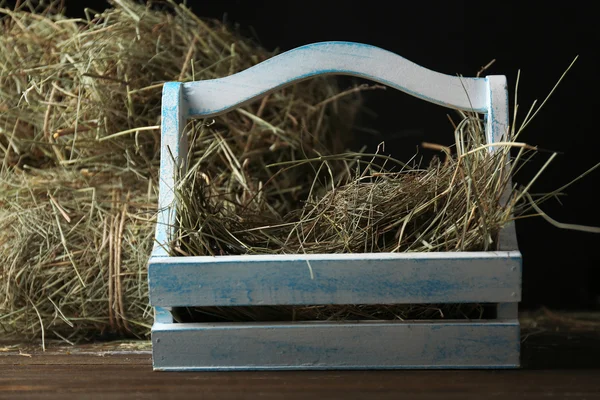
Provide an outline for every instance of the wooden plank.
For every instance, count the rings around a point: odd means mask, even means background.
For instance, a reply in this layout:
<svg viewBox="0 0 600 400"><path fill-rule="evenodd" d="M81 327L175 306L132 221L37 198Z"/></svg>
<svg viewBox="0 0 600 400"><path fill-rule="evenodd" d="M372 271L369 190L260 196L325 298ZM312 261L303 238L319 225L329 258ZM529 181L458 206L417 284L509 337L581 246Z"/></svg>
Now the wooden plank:
<svg viewBox="0 0 600 400"><path fill-rule="evenodd" d="M320 42L299 47L278 55L250 68L224 78L184 83L185 100L189 105L188 117L208 117L217 115L256 100L269 93L299 81L320 75L336 74L356 76L380 83L441 106L460 109L467 111L487 112L489 100L486 96L486 78L466 78L443 74L427 69L391 52L367 44L347 42Z"/></svg>
<svg viewBox="0 0 600 400"><path fill-rule="evenodd" d="M159 196L158 201L159 207L157 218L153 256L168 256L167 248L170 232L175 225L176 217L174 184L176 177L176 173L181 169L186 170L187 136L182 134L186 122L185 113L186 107L183 101L182 84L177 82L166 82L163 87L161 113L161 147L159 177Z"/></svg>
<svg viewBox="0 0 600 400"><path fill-rule="evenodd" d="M69 366L86 365L147 365L151 363L152 359L152 354L151 350L147 350L136 352L125 352L121 351L111 352L82 352L70 354L48 352L47 354L41 353L27 354L29 353L22 353L9 357L0 356L0 366L13 365L18 366L45 365L65 365Z"/></svg>
<svg viewBox="0 0 600 400"><path fill-rule="evenodd" d="M386 369L409 368L514 368L519 366L519 322L400 322L389 322L323 323L319 322L296 324L204 324L200 323L180 324L155 324L153 328L153 356L154 368L160 370L205 370L332 369Z"/></svg>
<svg viewBox="0 0 600 400"><path fill-rule="evenodd" d="M478 302L496 303L521 301L521 258L519 252L466 253L353 254L266 256L182 257L160 257L151 259L149 265L150 298L153 306L211 306L256 305L374 304Z"/></svg>
<svg viewBox="0 0 600 400"><path fill-rule="evenodd" d="M486 91L488 99L487 101L488 107L486 117L486 135L487 143L494 143L508 140L509 118L508 90L507 85L507 81L505 76L490 76L485 79L488 86Z"/></svg>
<svg viewBox="0 0 600 400"><path fill-rule="evenodd" d="M151 362L152 346L150 341L135 340L127 341L113 341L82 343L75 345L70 345L64 342L56 340L47 340L44 352L40 343L29 342L25 343L0 341L0 365L58 365L74 365L89 364L100 365L109 364L113 365L128 364L143 364Z"/></svg>
<svg viewBox="0 0 600 400"><path fill-rule="evenodd" d="M224 399L231 400L252 399L321 400L386 399L395 400L403 398L422 400L436 399L455 400L512 399L542 400L553 399L589 400L600 399L600 386L598 382L598 371L594 369L495 371L442 371L438 370L416 371L265 371L237 372L167 373L153 372L150 363L143 365L47 365L0 368L0 398L5 399L49 400L70 398L81 399Z"/></svg>

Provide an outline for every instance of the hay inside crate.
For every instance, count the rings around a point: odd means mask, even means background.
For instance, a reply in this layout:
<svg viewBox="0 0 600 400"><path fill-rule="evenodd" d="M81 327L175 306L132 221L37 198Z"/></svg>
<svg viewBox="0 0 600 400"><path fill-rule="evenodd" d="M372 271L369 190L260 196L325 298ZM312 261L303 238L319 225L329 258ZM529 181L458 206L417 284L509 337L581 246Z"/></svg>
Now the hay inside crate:
<svg viewBox="0 0 600 400"><path fill-rule="evenodd" d="M325 140L329 132L323 132L319 138L306 134L300 138L286 137L283 130L277 138L268 130L245 140L235 135L223 136L218 126L192 125L186 134L190 137L189 169L178 178L177 195L178 234L171 246L171 256L207 256L277 254L337 254L497 250L499 232L511 219L512 206L499 202L510 181L502 167L507 163L508 152L489 153L485 147L484 122L477 113L459 113L463 120L455 127L456 149L438 147L445 153L425 167L405 164L382 153L330 153L320 140ZM479 319L495 317L495 310L490 304L378 304L174 308L172 313L178 322L233 322L256 321ZM285 151L275 151L268 141L281 140L287 144Z"/></svg>

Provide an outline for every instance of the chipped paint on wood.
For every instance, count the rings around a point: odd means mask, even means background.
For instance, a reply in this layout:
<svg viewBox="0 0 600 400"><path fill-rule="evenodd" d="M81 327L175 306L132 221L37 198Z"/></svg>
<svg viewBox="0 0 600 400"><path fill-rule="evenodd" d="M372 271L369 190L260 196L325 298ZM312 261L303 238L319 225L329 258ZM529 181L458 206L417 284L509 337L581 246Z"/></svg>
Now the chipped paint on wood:
<svg viewBox="0 0 600 400"><path fill-rule="evenodd" d="M520 301L521 259L519 252L473 253L412 253L305 255L195 257L174 257L152 260L149 265L150 295L152 306L230 306L275 305L350 304L358 301L362 304L392 304L506 302ZM308 267L309 260L312 272Z"/></svg>
<svg viewBox="0 0 600 400"><path fill-rule="evenodd" d="M487 78L465 78L443 74L422 67L396 54L371 45L349 42L321 42L304 46L288 51L238 73L224 78L184 83L184 94L189 107L189 117L206 117L218 115L264 96L269 93L300 81L321 75L349 75L359 77L383 84L427 101L441 106L485 113L489 107L486 95Z"/></svg>
<svg viewBox="0 0 600 400"><path fill-rule="evenodd" d="M463 322L457 321L441 323L433 322L353 322L331 323L324 322L281 324L274 323L224 324L156 324L153 331L154 367L159 370L208 370L331 369L470 368L513 368L519 366L519 351L520 335L518 322Z"/></svg>

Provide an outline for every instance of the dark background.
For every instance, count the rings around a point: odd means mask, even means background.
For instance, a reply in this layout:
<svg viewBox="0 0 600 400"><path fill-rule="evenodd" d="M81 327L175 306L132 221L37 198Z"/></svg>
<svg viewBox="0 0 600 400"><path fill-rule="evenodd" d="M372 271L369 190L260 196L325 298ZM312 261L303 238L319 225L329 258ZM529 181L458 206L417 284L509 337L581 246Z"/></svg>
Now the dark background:
<svg viewBox="0 0 600 400"><path fill-rule="evenodd" d="M597 16L586 2L497 2L339 1L187 1L188 6L201 17L215 18L239 25L243 34L255 36L264 47L283 51L312 42L334 40L362 42L384 48L428 68L451 75L474 76L481 67L493 59L497 60L486 73L507 75L512 109L517 71L521 69L521 79L518 93L521 119L535 99L543 100L573 59L579 54L577 62L553 96L520 138L528 143L562 153L539 179L533 191L538 193L556 189L600 161L600 114L598 98L600 91L600 67L597 54L600 44ZM553 308L600 309L600 235L557 229L539 217L516 222L519 246L523 256L523 308L533 308L542 305ZM366 92L366 107L375 111L378 117L362 119L362 124L381 132L381 136L365 134L365 142L374 146L382 140L386 140L386 150L397 157L411 157L420 141L451 143L452 137L445 109L392 90ZM600 203L596 194L600 178L600 169L568 189L561 206L556 200L545 203L542 208L552 217L562 222L600 226ZM66 0L67 14L82 17L84 6L100 11L109 5L104 1ZM541 156L518 174L515 180L526 185L547 158Z"/></svg>

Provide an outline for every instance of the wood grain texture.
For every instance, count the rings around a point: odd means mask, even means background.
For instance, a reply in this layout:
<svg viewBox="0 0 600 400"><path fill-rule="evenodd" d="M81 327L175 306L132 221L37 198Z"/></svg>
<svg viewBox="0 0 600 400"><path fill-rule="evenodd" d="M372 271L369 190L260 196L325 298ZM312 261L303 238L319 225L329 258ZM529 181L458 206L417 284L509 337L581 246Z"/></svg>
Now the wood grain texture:
<svg viewBox="0 0 600 400"><path fill-rule="evenodd" d="M170 324L155 324L153 330L154 368L161 370L274 370L294 369L298 370L317 369L400 369L404 368L423 369L434 368L449 369L472 368L514 368L519 366L519 322L488 321L474 322L448 322L442 323L389 321L385 322L304 323L294 324L255 323L251 324L227 323L214 324L202 323Z"/></svg>
<svg viewBox="0 0 600 400"><path fill-rule="evenodd" d="M360 371L296 371L208 372L152 372L151 351L139 352L122 351L130 345L108 343L74 346L49 344L45 354L38 345L13 347L0 344L0 399L149 399L193 398L248 399L393 399L406 398L427 400L440 398L453 400L484 399L548 399L589 400L600 399L600 330L587 326L577 326L570 321L577 316L572 313L560 313L561 318L541 320L521 313L521 321L523 325L522 350L522 370L470 370L450 371L440 370ZM584 316L587 321L598 320L597 314Z"/></svg>
<svg viewBox="0 0 600 400"><path fill-rule="evenodd" d="M150 365L145 363L141 365L66 365L0 366L0 399L133 399L270 399L302 400L311 399L397 399L401 398L420 399L476 400L489 399L550 399L587 400L600 399L600 389L597 370L511 371L331 371L229 372L225 373L213 372L178 372L170 373L152 372Z"/></svg>
<svg viewBox="0 0 600 400"><path fill-rule="evenodd" d="M0 367L0 399L147 399L271 399L394 399L404 398L417 399L479 400L484 399L546 399L591 400L600 398L598 371L591 370L543 371L374 371L230 372L224 373L212 372L194 373L188 372L170 373L152 372L149 364L141 365L56 365L18 366Z"/></svg>

